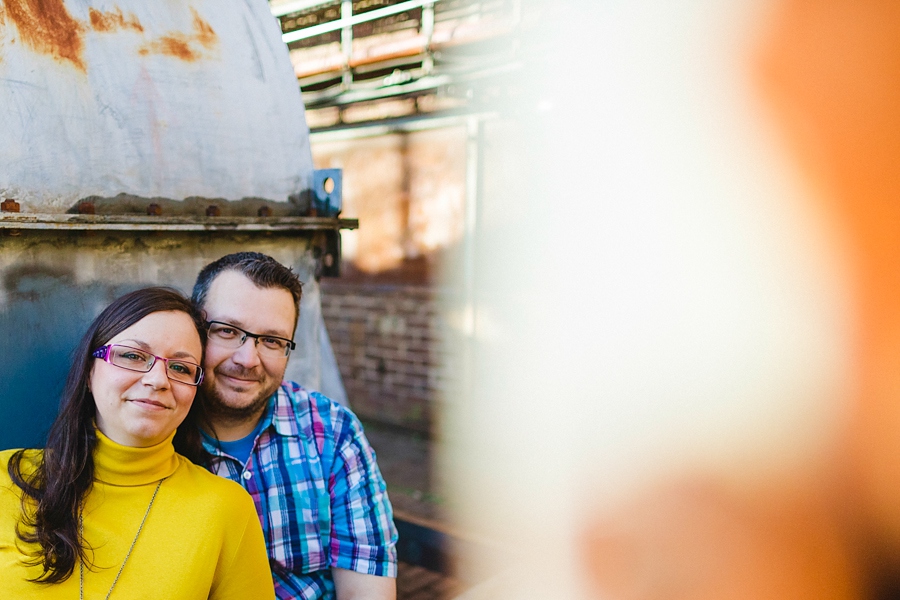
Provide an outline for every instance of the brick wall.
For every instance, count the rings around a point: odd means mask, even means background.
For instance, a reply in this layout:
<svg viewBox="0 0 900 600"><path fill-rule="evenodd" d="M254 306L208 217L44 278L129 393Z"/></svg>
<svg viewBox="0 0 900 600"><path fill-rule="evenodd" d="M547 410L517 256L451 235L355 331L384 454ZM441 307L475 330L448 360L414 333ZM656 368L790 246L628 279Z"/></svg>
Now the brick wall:
<svg viewBox="0 0 900 600"><path fill-rule="evenodd" d="M379 284L322 279L321 284L323 314L351 406L360 418L410 428L424 432L430 431L435 404L446 387L446 362L443 357L440 320L435 288L427 284Z"/></svg>
<svg viewBox="0 0 900 600"><path fill-rule="evenodd" d="M437 403L447 382L443 374L450 372L439 334L438 273L444 266L447 251L457 246L464 230L467 127L453 127L346 140L310 137L316 168L343 168L343 216L360 218L360 230L342 232L343 258L341 278L321 280L322 310L351 406L364 419L430 432Z"/></svg>

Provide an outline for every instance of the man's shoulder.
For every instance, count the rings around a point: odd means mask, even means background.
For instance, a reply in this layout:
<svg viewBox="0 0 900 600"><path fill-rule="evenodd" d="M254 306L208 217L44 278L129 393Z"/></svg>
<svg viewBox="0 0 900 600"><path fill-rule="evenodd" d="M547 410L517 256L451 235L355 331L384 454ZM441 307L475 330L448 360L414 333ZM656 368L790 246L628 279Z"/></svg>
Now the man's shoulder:
<svg viewBox="0 0 900 600"><path fill-rule="evenodd" d="M299 429L301 434L313 437L327 436L332 437L339 437L345 430L362 428L358 419L351 410L317 391L308 390L296 382L284 380L276 395L273 419L277 422L293 422Z"/></svg>
<svg viewBox="0 0 900 600"><path fill-rule="evenodd" d="M317 391L308 390L296 382L284 380L276 396L276 410L285 409L300 417L311 419L315 417L332 420L348 418L357 419L348 407L342 405Z"/></svg>

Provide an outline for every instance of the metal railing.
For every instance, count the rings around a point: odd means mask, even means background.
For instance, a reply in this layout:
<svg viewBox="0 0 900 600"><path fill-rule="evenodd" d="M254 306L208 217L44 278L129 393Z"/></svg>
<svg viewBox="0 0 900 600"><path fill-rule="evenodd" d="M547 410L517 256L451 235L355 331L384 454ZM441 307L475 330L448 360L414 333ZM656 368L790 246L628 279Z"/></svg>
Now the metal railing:
<svg viewBox="0 0 900 600"><path fill-rule="evenodd" d="M383 18L418 8L423 8L422 25L424 34L428 35L428 29L433 30L434 19L433 6L441 0L409 0L356 15L352 15L352 0L342 0L341 5L341 17L335 20L288 32L283 34L283 41L287 44L338 30L352 30L353 26ZM288 14L332 3L333 0L301 0L285 5L281 5L272 9L272 14L279 18Z"/></svg>
<svg viewBox="0 0 900 600"><path fill-rule="evenodd" d="M514 58L515 44L511 42L488 54L465 50L467 44L480 44L487 39L511 35L520 21L520 0L485 0L474 2L455 0L401 0L385 6L388 0L297 0L270 7L272 14L282 22L283 41L291 48L307 110L324 110L316 126L319 132L377 124L411 127L419 120L459 119L469 114L481 114L488 110L478 104L475 88L501 85L505 73L518 68ZM416 100L398 113L396 101L384 115L363 117L345 112L355 106L401 100ZM419 98L434 99L423 103Z"/></svg>

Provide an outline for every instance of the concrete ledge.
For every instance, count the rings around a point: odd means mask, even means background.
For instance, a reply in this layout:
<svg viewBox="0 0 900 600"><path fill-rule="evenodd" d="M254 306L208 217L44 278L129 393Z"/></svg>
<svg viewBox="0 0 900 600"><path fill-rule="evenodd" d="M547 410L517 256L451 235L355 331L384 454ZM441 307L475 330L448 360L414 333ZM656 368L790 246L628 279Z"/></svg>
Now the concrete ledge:
<svg viewBox="0 0 900 600"><path fill-rule="evenodd" d="M19 213L1 213L0 218L0 229L27 230L64 230L129 231L191 231L292 232L356 229L360 226L358 219L349 219L314 217L208 217L182 216L105 215Z"/></svg>

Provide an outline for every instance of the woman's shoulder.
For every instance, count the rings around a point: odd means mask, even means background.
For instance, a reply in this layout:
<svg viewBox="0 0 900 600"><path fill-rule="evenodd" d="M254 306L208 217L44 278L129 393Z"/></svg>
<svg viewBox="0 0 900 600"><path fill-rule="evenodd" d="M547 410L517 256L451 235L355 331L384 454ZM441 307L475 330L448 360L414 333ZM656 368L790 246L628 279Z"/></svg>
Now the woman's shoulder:
<svg viewBox="0 0 900 600"><path fill-rule="evenodd" d="M25 476L31 475L36 469L42 455L42 451L34 449L12 449L0 451L0 494L8 499L13 498L17 499L21 497L22 490L14 483L12 478L9 473L9 464L15 454L21 452L22 454L19 464L19 474ZM0 499L0 505L4 501Z"/></svg>
<svg viewBox="0 0 900 600"><path fill-rule="evenodd" d="M39 449L10 449L0 451L0 481L6 481L9 479L8 470L8 465L14 455L21 452L22 456L19 463L22 474L27 475L33 473L40 461L43 451Z"/></svg>
<svg viewBox="0 0 900 600"><path fill-rule="evenodd" d="M180 479L191 488L193 494L204 497L208 501L215 504L226 504L245 509L249 507L255 515L255 509L249 493L237 483L214 474L204 468L193 463L185 457L178 455L180 463L177 473Z"/></svg>

